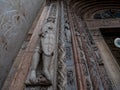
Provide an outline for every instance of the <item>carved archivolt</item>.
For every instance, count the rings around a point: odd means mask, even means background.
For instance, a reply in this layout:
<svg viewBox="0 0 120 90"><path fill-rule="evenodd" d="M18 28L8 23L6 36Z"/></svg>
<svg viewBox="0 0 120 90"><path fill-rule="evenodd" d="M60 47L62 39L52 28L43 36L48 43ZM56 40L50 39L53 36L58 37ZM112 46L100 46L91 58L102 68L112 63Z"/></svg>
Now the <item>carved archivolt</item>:
<svg viewBox="0 0 120 90"><path fill-rule="evenodd" d="M59 52L58 65L58 77L57 75L58 81L58 86L57 84L58 90L66 90L67 76L66 66L65 59L65 54L66 56L65 49L65 44L63 41L62 45L61 43L59 47L58 50L59 48Z"/></svg>
<svg viewBox="0 0 120 90"><path fill-rule="evenodd" d="M72 9L68 8L64 8L69 11L64 13L63 10L64 7L60 7L59 11L61 16L61 19L58 14L58 9L56 4L50 4L50 6L48 12L49 12L48 16L45 21L42 28L38 44L35 50L35 52L33 56L33 60L28 78L28 83L25 84L30 85L36 85L40 86L41 85L46 85L51 87L48 87L48 90L64 90L68 89L75 90L77 89L76 81L78 84L78 89L89 90L93 90L93 89L97 90L102 90L106 89L112 90L111 82L110 81L105 70L103 62L98 49L95 44L88 29L86 28L86 24L72 12ZM41 63L42 61L42 67L38 76L37 74L37 67L39 66L39 62ZM61 21L60 21L59 25L61 25L59 31L57 28L58 21L59 17ZM99 32L91 33L96 35L100 35L100 33ZM74 72L76 69L76 77ZM54 86L58 89L54 88L50 88ZM57 69L55 69L56 67L57 65ZM65 14L64 15L64 16L61 15ZM73 58L74 55L74 60ZM74 68L75 65L75 70Z"/></svg>

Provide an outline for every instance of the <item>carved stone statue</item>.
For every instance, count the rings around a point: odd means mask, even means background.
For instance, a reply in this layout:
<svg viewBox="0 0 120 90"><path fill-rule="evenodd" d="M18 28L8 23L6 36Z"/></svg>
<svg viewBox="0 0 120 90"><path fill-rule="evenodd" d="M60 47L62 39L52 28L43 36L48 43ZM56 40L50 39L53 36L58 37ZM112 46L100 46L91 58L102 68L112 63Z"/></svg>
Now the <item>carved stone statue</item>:
<svg viewBox="0 0 120 90"><path fill-rule="evenodd" d="M56 45L56 30L55 25L52 21L52 24L51 21L48 17L49 22L48 20L45 25L44 25L42 29L42 33L40 35L40 42L38 46L36 47L35 52L33 56L33 58L31 68L29 79L29 86L30 84L33 85L51 85L52 83L50 72L49 68L50 68L52 60L53 60L55 47ZM43 73L41 73L41 74L38 78L36 74L37 67L39 63L40 62L41 62L42 59L43 65L43 70L42 68ZM40 58L40 56L41 57L41 61Z"/></svg>
<svg viewBox="0 0 120 90"><path fill-rule="evenodd" d="M29 82L25 84L28 85L51 85L52 83L52 81L53 77L51 71L52 73L51 67L54 65L52 65L54 61L54 59L56 55L55 49L57 44L57 28L56 30L57 24L57 11L56 6L55 4L51 4L51 6L49 10L49 14L43 25L41 32L41 34L39 36L39 43L36 48L34 53L32 62L31 67L27 81ZM40 71L40 75L37 75L37 69L39 62L42 63L42 70Z"/></svg>

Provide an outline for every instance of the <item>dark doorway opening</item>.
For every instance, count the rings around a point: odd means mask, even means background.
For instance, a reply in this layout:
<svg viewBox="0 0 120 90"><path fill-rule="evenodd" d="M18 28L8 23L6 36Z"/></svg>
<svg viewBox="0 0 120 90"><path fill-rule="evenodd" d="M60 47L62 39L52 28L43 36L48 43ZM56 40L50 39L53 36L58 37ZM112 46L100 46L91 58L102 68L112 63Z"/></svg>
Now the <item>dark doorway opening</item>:
<svg viewBox="0 0 120 90"><path fill-rule="evenodd" d="M118 64L120 67L120 48L116 47L114 44L115 37L116 38L118 38L119 37L120 39L120 28L102 28L100 29L102 36L103 34L104 39L112 53Z"/></svg>

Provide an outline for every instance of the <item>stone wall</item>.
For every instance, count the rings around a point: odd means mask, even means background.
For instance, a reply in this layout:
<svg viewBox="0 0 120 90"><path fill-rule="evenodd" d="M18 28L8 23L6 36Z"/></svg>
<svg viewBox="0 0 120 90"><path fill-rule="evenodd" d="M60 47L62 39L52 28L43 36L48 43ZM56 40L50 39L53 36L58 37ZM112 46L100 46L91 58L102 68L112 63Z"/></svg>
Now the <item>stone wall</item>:
<svg viewBox="0 0 120 90"><path fill-rule="evenodd" d="M37 13L41 7L43 3L46 0L0 0L0 88L1 88L4 81L6 77L9 72L11 66L22 44L29 29L32 24L33 20L34 20Z"/></svg>

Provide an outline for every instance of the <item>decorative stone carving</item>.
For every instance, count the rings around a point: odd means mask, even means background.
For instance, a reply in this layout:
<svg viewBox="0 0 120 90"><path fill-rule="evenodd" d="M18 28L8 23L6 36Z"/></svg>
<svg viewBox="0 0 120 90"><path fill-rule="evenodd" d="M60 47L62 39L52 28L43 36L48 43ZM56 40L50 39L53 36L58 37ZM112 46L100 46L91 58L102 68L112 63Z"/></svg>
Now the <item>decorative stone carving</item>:
<svg viewBox="0 0 120 90"><path fill-rule="evenodd" d="M65 55L66 55L65 51L64 44L61 44L59 47L59 55L60 53L58 64L58 80L61 80L59 81L58 82L58 86L57 84L58 90L66 90L67 76L66 66L65 59Z"/></svg>
<svg viewBox="0 0 120 90"><path fill-rule="evenodd" d="M72 37L70 27L70 22L68 17L68 13L67 10L68 10L65 4L64 4L63 8L64 6L64 18L62 18L62 22L63 20L62 24L64 24L63 27L64 27L62 32L61 33L65 32L64 33L65 35L63 41L64 39L65 44L66 58L66 63L65 61L66 67L67 81L66 86L66 90L76 90L77 88L77 87L76 83L77 85L76 81L75 66L73 56L72 41Z"/></svg>
<svg viewBox="0 0 120 90"><path fill-rule="evenodd" d="M64 27L64 21L63 23L61 19L61 23L60 21L61 25L61 30L59 32L59 40L58 53L58 66L57 73L58 71L57 76L57 81L58 79L57 84L57 90L66 90L67 80L67 75L66 62L66 55L65 42L65 33L64 28L62 28L63 25ZM63 16L61 13L61 17ZM62 19L64 18L60 18Z"/></svg>
<svg viewBox="0 0 120 90"><path fill-rule="evenodd" d="M33 61L32 62L30 75L29 80L30 80L29 84L34 85L49 85L50 83L50 81L46 80L48 79L41 74L38 78L36 74L38 72L36 72L38 64L39 64L40 54L40 47L37 46L35 50L35 52L33 56ZM43 60L43 62L44 62L44 61Z"/></svg>
<svg viewBox="0 0 120 90"><path fill-rule="evenodd" d="M113 9L109 8L111 9L103 10L99 11L95 13L94 18L95 19L105 19L116 18L120 18L120 10L118 9Z"/></svg>
<svg viewBox="0 0 120 90"><path fill-rule="evenodd" d="M89 29L95 29L104 28L108 28L119 27L120 23L120 19L102 19L98 20L86 20L87 26Z"/></svg>
<svg viewBox="0 0 120 90"><path fill-rule="evenodd" d="M96 50L95 46L96 47L94 42L91 36L91 34L87 28L86 27L85 29L86 25L82 20L78 19L78 17L73 14L72 19L74 23L73 24L74 27L73 31L77 26L77 30L75 30L75 36L72 37L76 37L77 41L76 43L78 44L76 46L78 51L78 55L80 58L80 66L82 63L82 70L84 73L85 74L81 77L85 77L84 78L82 82L85 80L85 88L89 89L90 90L96 89L101 90L108 89L112 89L110 80L109 80L107 75L103 64L102 65L100 68L101 62L100 64L101 58L99 55L99 51L97 50L96 49L97 53L95 53L95 48ZM81 54L80 51L83 51ZM82 24L81 26L78 24Z"/></svg>
<svg viewBox="0 0 120 90"><path fill-rule="evenodd" d="M94 40L103 39L103 38L99 29L93 29L95 30L90 30L92 36ZM92 41L93 41L93 40L92 39Z"/></svg>
<svg viewBox="0 0 120 90"><path fill-rule="evenodd" d="M27 83L25 84L30 85L39 85L37 86L44 85L51 85L52 83L53 76L52 78L51 73L51 69L49 68L53 65L52 63L54 60L55 54L56 56L55 50L57 42L57 30L56 25L57 27L56 12L57 12L56 5L52 4L50 8L50 11L47 19L46 19L41 31L41 34L39 36L39 41L34 53L32 63L30 72L29 77L29 79ZM40 61L40 63L43 62L41 65L42 65L42 69L39 76L37 76L37 68Z"/></svg>

